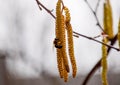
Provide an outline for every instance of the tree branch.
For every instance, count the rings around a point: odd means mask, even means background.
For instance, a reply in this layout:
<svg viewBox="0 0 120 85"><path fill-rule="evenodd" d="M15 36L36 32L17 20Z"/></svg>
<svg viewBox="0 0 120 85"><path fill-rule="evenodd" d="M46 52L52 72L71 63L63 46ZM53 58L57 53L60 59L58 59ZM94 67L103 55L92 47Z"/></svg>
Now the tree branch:
<svg viewBox="0 0 120 85"><path fill-rule="evenodd" d="M96 13L97 11L100 0L98 1L95 11L94 11L90 5L87 0L85 0L86 3L94 15L95 18L97 23L95 24L99 26L98 27L102 30L100 31L104 32L103 28L101 27L103 26L101 26Z"/></svg>
<svg viewBox="0 0 120 85"><path fill-rule="evenodd" d="M57 18L52 14L52 12L43 5L39 0L36 0L37 4L40 10L41 10L41 7L44 9L55 19ZM40 7L40 6L42 6Z"/></svg>
<svg viewBox="0 0 120 85"><path fill-rule="evenodd" d="M120 51L120 49L112 46L104 43L95 39L91 37L89 37L85 35L78 33L74 31L73 32L73 33L79 36L81 36L90 40L92 40L96 42L107 46L108 47L112 48L118 51ZM53 15L51 11L48 9L47 10L47 6L46 8L42 3L39 2L41 1L36 0L38 6L41 5L39 6L43 7L43 9L47 11L54 19L56 19L55 15Z"/></svg>
<svg viewBox="0 0 120 85"><path fill-rule="evenodd" d="M102 59L100 59L97 63L89 73L86 77L82 85L87 85L88 82L93 75L97 70L98 69L101 67L101 63ZM117 40L117 33L114 38L111 40L111 44L109 45L113 46ZM111 48L109 47L107 51L108 54L106 55L109 55Z"/></svg>

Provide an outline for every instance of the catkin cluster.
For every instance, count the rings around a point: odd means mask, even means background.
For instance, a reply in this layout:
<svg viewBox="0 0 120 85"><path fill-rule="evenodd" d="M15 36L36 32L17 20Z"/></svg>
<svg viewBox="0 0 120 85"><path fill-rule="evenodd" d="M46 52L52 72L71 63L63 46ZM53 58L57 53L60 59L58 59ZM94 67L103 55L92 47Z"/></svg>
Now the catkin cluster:
<svg viewBox="0 0 120 85"><path fill-rule="evenodd" d="M104 24L104 32L108 35L108 39L112 39L114 35L113 34L113 26L112 13L112 9L110 3L110 2L111 1L107 0L106 1L104 4L104 22L103 20Z"/></svg>
<svg viewBox="0 0 120 85"><path fill-rule="evenodd" d="M102 69L102 81L103 85L108 85L107 78L107 47L104 45L102 45L102 59L101 63ZM107 39L105 38L103 38L103 43L107 44L105 43L107 43Z"/></svg>
<svg viewBox="0 0 120 85"><path fill-rule="evenodd" d="M66 32L65 32L67 29L68 46L68 50L69 54L72 67L73 72L72 70L73 77L75 77L77 72L76 59L75 61L74 52L73 40L73 36L72 32L73 33L71 24L70 23L70 15L69 11L67 7L63 7L63 11L61 10L62 8L61 4L61 0L58 0L57 4L56 5L56 29L55 27L56 35L55 33L56 37L54 41L55 47L56 47L57 55L58 70L61 78L63 78L66 83L68 80L68 74L70 71L68 60L67 54L66 51ZM64 16L62 12L63 12L64 10L65 14Z"/></svg>

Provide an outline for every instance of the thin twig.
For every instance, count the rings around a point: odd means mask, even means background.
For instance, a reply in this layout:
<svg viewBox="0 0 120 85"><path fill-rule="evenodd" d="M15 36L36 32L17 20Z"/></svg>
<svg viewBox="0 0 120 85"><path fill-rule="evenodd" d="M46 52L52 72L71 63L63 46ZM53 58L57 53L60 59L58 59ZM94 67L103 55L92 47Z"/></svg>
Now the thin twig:
<svg viewBox="0 0 120 85"><path fill-rule="evenodd" d="M112 46L113 45L109 45L97 40L93 38L79 33L75 32L72 32L78 35L88 39L91 40L92 40L101 44L105 45L110 48L112 48L118 51L120 51L120 49Z"/></svg>
<svg viewBox="0 0 120 85"><path fill-rule="evenodd" d="M85 35L78 33L74 31L73 32L73 33L88 39L91 40L92 40L101 44L106 45L106 46L114 49L118 51L120 51L120 49L112 46L104 43L95 39L91 37L89 37ZM46 8L42 3L39 2L41 1L36 0L37 4L41 6L42 8L43 6L43 10L44 9L55 19L56 19L55 15L53 15L51 11L48 9L47 10L47 6ZM87 3L87 0L86 1ZM89 3L88 2L88 4L89 4ZM92 9L91 8L91 10L92 10Z"/></svg>
<svg viewBox="0 0 120 85"><path fill-rule="evenodd" d="M98 0L98 1L95 8L95 13L97 13L100 2L100 0Z"/></svg>
<svg viewBox="0 0 120 85"><path fill-rule="evenodd" d="M91 77L97 70L98 69L101 67L101 63L102 59L100 59L97 63L96 65L95 63L95 65L86 77L82 85L87 85L87 84ZM113 46L117 40L117 33L114 38L111 40L111 44L109 45ZM107 51L108 54L107 55L110 53L111 48L109 47Z"/></svg>
<svg viewBox="0 0 120 85"><path fill-rule="evenodd" d="M102 32L104 32L103 28L102 27L100 24L99 20L98 19L96 12L92 8L90 5L87 0L85 0L86 3L94 15L97 23L96 25L101 29ZM96 6L97 7L97 6ZM97 9L97 8L96 9Z"/></svg>
<svg viewBox="0 0 120 85"><path fill-rule="evenodd" d="M44 9L55 19L56 18L49 9L48 9L38 0L36 0L36 1L39 7L40 6L44 8L42 9Z"/></svg>

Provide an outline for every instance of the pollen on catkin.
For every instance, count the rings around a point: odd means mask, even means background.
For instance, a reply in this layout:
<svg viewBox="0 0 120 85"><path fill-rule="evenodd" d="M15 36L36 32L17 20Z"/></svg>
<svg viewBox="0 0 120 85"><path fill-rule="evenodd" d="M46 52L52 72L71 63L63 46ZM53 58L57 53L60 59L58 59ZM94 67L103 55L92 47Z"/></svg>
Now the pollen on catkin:
<svg viewBox="0 0 120 85"><path fill-rule="evenodd" d="M102 69L102 81L103 85L108 85L107 76L107 47L104 45L102 45L102 59L101 63ZM107 39L105 37L103 40L103 43L107 43Z"/></svg>
<svg viewBox="0 0 120 85"><path fill-rule="evenodd" d="M75 58L74 53L74 47L73 38L73 34L71 33L73 33L71 24L70 23L66 23L67 30L68 40L68 49L71 63L72 67L72 73L73 77L75 77L77 72L77 67Z"/></svg>
<svg viewBox="0 0 120 85"><path fill-rule="evenodd" d="M63 60L62 56L61 51L60 49L57 49L57 61L59 74L62 79L64 76L64 69L63 64Z"/></svg>
<svg viewBox="0 0 120 85"><path fill-rule="evenodd" d="M72 67L72 73L73 77L75 77L77 72L77 67L75 58L74 53L73 39L73 32L72 27L70 23L70 18L71 20L69 10L67 7L64 7L66 19L66 23L65 21L66 25L67 32L68 40L68 50L69 54Z"/></svg>
<svg viewBox="0 0 120 85"><path fill-rule="evenodd" d="M119 49L120 47L120 19L119 17L118 28L118 39Z"/></svg>
<svg viewBox="0 0 120 85"><path fill-rule="evenodd" d="M61 0L58 0L57 4L56 5L56 39L59 39L60 43L61 41L62 48L60 49L63 60L64 65L67 72L69 72L69 66L66 52L66 46L64 45L66 45L65 41L66 43L65 38L65 26L64 22L65 24L64 20L64 16L62 15L61 8ZM58 48L57 47L57 49L58 49Z"/></svg>
<svg viewBox="0 0 120 85"><path fill-rule="evenodd" d="M68 80L68 73L65 67L64 63L63 62L63 76L64 82L67 82Z"/></svg>
<svg viewBox="0 0 120 85"><path fill-rule="evenodd" d="M67 30L68 48L68 50L71 63L72 67L72 73L73 77L75 77L77 72L76 59L75 61L74 51L73 40L73 36L72 32L73 33L71 24L70 23L70 18L71 20L69 10L68 8L63 6L63 10L60 9L62 9L61 4L61 0L58 0L57 4L56 5L56 30L55 28L56 33L56 37L54 41L55 46L57 50L56 49L57 53L57 57L58 69L61 79L62 77L66 83L68 80L68 74L70 70L69 67L68 59L66 49L66 33L65 31ZM65 12L65 18L64 15L62 14L64 10Z"/></svg>
<svg viewBox="0 0 120 85"><path fill-rule="evenodd" d="M71 19L69 9L66 7L64 7L65 14L66 18L66 22L70 22Z"/></svg>
<svg viewBox="0 0 120 85"><path fill-rule="evenodd" d="M69 65L66 51L66 42L65 29L65 23L64 16L62 14L61 21L61 36L60 37L62 42L62 46L63 46L61 50L62 52L63 57L63 61L65 66L66 71L69 72Z"/></svg>
<svg viewBox="0 0 120 85"><path fill-rule="evenodd" d="M103 15L104 19L104 31L108 36L109 39L112 39L114 35L113 32L113 23L112 14L112 10L111 5L109 0L106 0L105 4L104 2L104 17Z"/></svg>
<svg viewBox="0 0 120 85"><path fill-rule="evenodd" d="M56 23L55 21L56 25L56 38L59 39L60 35L61 23L61 0L58 0L57 4L56 5Z"/></svg>

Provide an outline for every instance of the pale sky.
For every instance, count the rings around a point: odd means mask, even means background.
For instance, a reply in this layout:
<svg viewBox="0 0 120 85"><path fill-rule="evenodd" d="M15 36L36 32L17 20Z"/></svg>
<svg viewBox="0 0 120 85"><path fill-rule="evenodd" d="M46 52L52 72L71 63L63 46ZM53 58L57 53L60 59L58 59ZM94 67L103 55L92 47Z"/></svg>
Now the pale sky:
<svg viewBox="0 0 120 85"><path fill-rule="evenodd" d="M15 76L24 77L26 78L31 77L35 77L39 76L40 72L44 70L53 74L54 75L58 75L57 65L56 60L56 54L55 49L53 46L53 41L55 37L55 21L44 9L41 11L39 10L35 0L0 0L0 50L5 51L7 51L9 55L7 59L6 60L6 65L10 73ZM82 34L93 37L98 35L102 32L101 31L96 25L96 21L94 16L90 9L88 7L84 0L63 0L65 5L70 9L71 17L71 23L74 31L75 31ZM82 37L78 37L80 38L74 38L75 53L78 69L78 74L80 73L85 74L89 72L95 64L101 57L101 44L89 40ZM114 50L112 50L109 59L108 57L109 69L114 72L120 72L119 65L120 67L119 59L120 61L120 56L119 58L120 53ZM118 0L111 0L111 2L114 12L113 10L114 24L114 33L118 32L117 31L117 26L118 20L120 13L120 1ZM55 7L57 0L45 0L40 0L45 6L51 10L53 9L53 13L55 14ZM101 0L99 9L97 14L101 25L103 24L102 21L103 20L102 15L102 7L104 0ZM89 2L93 9L95 8L97 0L89 0ZM97 39L101 41L101 37ZM110 68L114 67L114 69L110 69ZM118 47L117 43L115 46Z"/></svg>

